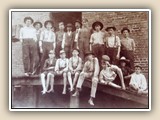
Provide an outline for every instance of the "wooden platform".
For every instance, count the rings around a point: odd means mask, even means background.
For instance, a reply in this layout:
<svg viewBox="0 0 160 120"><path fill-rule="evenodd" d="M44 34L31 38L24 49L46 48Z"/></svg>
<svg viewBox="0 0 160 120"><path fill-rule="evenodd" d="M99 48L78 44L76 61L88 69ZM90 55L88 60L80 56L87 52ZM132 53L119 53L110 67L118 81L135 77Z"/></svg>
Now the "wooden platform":
<svg viewBox="0 0 160 120"><path fill-rule="evenodd" d="M118 97L138 103L145 105L147 108L148 104L148 96L146 96L138 95L132 92L126 90L118 89L105 85L103 85L99 83L98 86L97 90L100 91L104 92L104 93L112 95ZM41 82L39 76L28 77L24 76L20 76L18 77L12 77L12 86L23 85L41 85ZM63 85L63 78L61 77L56 77L55 80L55 85ZM86 79L83 85L83 86L88 87L90 88L91 86L91 81L88 79ZM74 105L71 106L74 107Z"/></svg>

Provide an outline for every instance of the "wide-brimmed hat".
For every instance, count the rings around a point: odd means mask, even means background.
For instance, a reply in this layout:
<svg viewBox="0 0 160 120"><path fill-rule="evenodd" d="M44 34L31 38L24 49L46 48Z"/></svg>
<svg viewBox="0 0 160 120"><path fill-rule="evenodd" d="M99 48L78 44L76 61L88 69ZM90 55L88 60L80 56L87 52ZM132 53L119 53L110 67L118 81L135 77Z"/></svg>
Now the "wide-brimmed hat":
<svg viewBox="0 0 160 120"><path fill-rule="evenodd" d="M120 62L123 61L128 63L130 61L123 56L119 59Z"/></svg>
<svg viewBox="0 0 160 120"><path fill-rule="evenodd" d="M104 29L103 28L103 26L102 22L98 21L94 22L92 25L92 27L95 31L95 26L99 25L101 27L100 30Z"/></svg>
<svg viewBox="0 0 160 120"><path fill-rule="evenodd" d="M36 23L35 21L33 25L34 27L38 24L40 24L41 29L43 25L42 24L40 21L36 21Z"/></svg>
<svg viewBox="0 0 160 120"><path fill-rule="evenodd" d="M121 30L121 34L122 33L126 30L130 33L130 30L126 27L125 27Z"/></svg>
<svg viewBox="0 0 160 120"><path fill-rule="evenodd" d="M140 67L142 70L142 66L139 64L135 64L134 67Z"/></svg>
<svg viewBox="0 0 160 120"><path fill-rule="evenodd" d="M60 54L65 53L65 51L64 50L60 50Z"/></svg>
<svg viewBox="0 0 160 120"><path fill-rule="evenodd" d="M110 57L107 55L102 55L102 60L105 61L110 61Z"/></svg>
<svg viewBox="0 0 160 120"><path fill-rule="evenodd" d="M116 31L116 27L114 26L110 26L106 28L105 31L109 31L107 30L112 29L115 31Z"/></svg>
<svg viewBox="0 0 160 120"><path fill-rule="evenodd" d="M46 22L45 20L44 26L46 27L47 24L50 23L52 24L52 28L53 26L53 21L51 20L47 20Z"/></svg>
<svg viewBox="0 0 160 120"><path fill-rule="evenodd" d="M94 53L92 52L86 52L85 55L86 58L88 55L94 55Z"/></svg>
<svg viewBox="0 0 160 120"><path fill-rule="evenodd" d="M28 19L31 20L32 24L34 21L31 17L25 17L24 20L24 24Z"/></svg>
<svg viewBox="0 0 160 120"><path fill-rule="evenodd" d="M72 29L73 25L70 23L69 23L65 26L67 27L71 27Z"/></svg>
<svg viewBox="0 0 160 120"><path fill-rule="evenodd" d="M82 22L80 20L76 20L75 23L77 22L80 23L81 27L82 26Z"/></svg>

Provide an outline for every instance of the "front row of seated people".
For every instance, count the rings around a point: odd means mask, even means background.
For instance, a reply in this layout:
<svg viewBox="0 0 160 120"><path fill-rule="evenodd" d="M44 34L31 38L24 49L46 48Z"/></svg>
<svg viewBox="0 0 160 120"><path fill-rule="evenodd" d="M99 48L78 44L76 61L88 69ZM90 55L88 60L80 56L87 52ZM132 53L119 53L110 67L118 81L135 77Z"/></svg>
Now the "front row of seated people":
<svg viewBox="0 0 160 120"><path fill-rule="evenodd" d="M105 55L102 56L101 67L102 65L102 69L100 72L100 67L98 59L96 58L92 52L89 52L85 54L86 60L84 64L82 60L79 56L78 57L79 51L78 49L74 49L72 52L72 56L70 59L66 58L66 54L64 50L60 50L60 58L56 60L54 51L51 50L48 55L49 57L45 62L43 70L44 70L41 74L41 79L42 85L43 91L42 89L42 94L51 93L49 92L54 92L54 80L55 76L62 76L63 78L63 89L62 94L66 94L67 88L66 90L67 83L67 79L70 86L69 90L73 92L74 92L72 96L78 96L83 84L85 79L90 79L92 83L91 86L90 98L87 102L91 105L95 105L93 100L96 96L97 87L98 83L111 86L120 89L126 90L126 87L138 93L139 94L146 94L148 93L147 86L147 82L145 77L141 72L142 67L139 64L135 65L135 71L133 71L129 70L126 66L127 60L123 56L120 60L120 66L110 64L110 60L109 56ZM118 78L120 84L116 83L117 79Z"/></svg>

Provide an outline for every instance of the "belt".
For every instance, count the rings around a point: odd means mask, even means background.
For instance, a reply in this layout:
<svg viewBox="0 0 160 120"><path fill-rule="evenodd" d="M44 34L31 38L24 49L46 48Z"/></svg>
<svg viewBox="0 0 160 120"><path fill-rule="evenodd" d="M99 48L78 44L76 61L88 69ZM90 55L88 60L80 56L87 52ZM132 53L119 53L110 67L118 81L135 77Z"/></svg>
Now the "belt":
<svg viewBox="0 0 160 120"><path fill-rule="evenodd" d="M95 43L97 44L92 44L95 45L105 45L103 44Z"/></svg>
<svg viewBox="0 0 160 120"><path fill-rule="evenodd" d="M33 40L33 38L25 38L22 40Z"/></svg>

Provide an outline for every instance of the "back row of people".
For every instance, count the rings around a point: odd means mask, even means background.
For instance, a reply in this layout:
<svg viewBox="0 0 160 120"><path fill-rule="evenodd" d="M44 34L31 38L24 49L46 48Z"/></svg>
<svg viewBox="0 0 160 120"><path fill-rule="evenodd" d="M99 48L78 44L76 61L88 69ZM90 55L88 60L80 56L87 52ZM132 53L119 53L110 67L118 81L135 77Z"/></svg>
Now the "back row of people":
<svg viewBox="0 0 160 120"><path fill-rule="evenodd" d="M65 26L63 22L59 22L59 31L55 32L53 22L50 20L45 21L44 25L45 29L44 30L40 29L44 26L43 25L40 21L34 22L34 20L30 17L25 17L24 20L25 25L24 27L20 29L20 41L22 41L23 57L24 69L26 77L27 76L31 75L29 74L41 73L44 65L45 59L47 59L49 51L52 50L55 52L56 58L59 58L59 52L62 48L66 53L67 58L71 58L71 51L75 48L79 50L79 55L83 62L84 60L85 62L84 55L91 50L98 59L100 63L101 59L101 55L107 54L110 58L112 64L117 64L118 60L119 60L120 56L124 56L128 59L130 60L130 64L132 69L134 66L134 59L135 43L133 39L129 38L130 29L126 28L122 28L121 32L124 36L125 37L120 40L120 39L116 34L116 29L114 26L108 27L104 30L107 31L108 35L107 35L102 31L103 27L103 25L101 22L97 21L92 24L92 31L88 26L88 20L83 18L82 23L79 20L75 21L75 25L74 27L71 23L68 23L65 28ZM76 29L74 32L72 31L75 26ZM33 23L34 29L32 26Z"/></svg>

